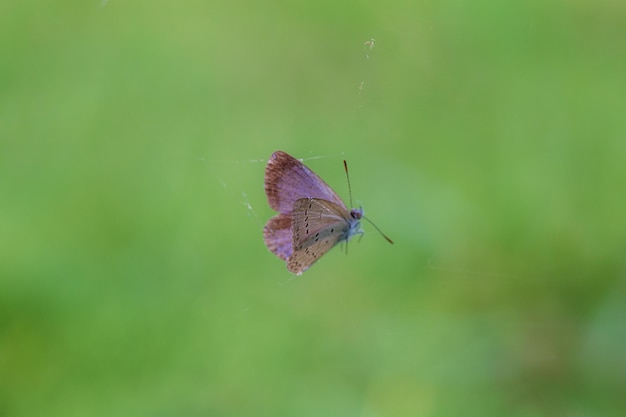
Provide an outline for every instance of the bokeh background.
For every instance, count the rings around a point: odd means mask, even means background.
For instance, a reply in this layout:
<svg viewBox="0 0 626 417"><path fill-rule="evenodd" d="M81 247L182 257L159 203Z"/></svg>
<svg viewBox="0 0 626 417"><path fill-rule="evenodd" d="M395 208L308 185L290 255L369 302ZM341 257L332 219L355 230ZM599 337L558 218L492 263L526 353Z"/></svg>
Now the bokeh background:
<svg viewBox="0 0 626 417"><path fill-rule="evenodd" d="M212 1L7 1L0 3L0 416L618 416L626 406L626 3L617 0L541 1ZM355 206L362 204L370 218L396 242L392 247L367 223L365 239L351 242L348 255L337 247L302 276L295 279L262 243L262 225L273 214L264 197L263 176L266 159L278 148L301 158L348 200L342 159L349 162Z"/></svg>

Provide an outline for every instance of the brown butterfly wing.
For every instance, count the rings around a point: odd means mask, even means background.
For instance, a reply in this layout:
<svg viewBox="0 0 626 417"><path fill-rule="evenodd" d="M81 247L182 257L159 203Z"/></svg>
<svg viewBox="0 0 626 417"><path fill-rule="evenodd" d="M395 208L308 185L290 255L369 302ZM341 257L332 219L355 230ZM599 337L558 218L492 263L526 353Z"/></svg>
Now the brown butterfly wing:
<svg viewBox="0 0 626 417"><path fill-rule="evenodd" d="M293 251L287 262L288 270L299 275L307 269L318 259L339 242L347 237L350 229L351 219L349 212L342 206L326 200L312 198L298 199L294 204L292 213Z"/></svg>

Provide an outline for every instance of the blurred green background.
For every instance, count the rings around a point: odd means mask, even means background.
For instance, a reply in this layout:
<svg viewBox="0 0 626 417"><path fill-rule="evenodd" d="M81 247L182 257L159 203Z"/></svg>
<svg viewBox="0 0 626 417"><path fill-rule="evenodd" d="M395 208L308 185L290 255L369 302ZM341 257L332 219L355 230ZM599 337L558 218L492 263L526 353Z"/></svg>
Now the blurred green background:
<svg viewBox="0 0 626 417"><path fill-rule="evenodd" d="M350 1L344 2L132 1L11 1L0 3L0 416L617 416L625 411L626 363L626 4L622 1ZM263 192L264 165L271 152L281 149L303 159L347 200L348 194L341 160L349 160L354 200L396 243L390 246L366 223L367 237L350 245L349 255L336 248L302 276L294 279L262 243L262 225L273 214ZM363 43L374 38L373 50Z"/></svg>

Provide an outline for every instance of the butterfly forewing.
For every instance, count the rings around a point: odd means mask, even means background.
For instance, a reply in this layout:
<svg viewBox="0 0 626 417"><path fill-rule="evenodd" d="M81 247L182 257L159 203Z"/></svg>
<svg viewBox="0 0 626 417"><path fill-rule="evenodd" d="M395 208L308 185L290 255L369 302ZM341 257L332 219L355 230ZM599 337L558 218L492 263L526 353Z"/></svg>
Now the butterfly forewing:
<svg viewBox="0 0 626 417"><path fill-rule="evenodd" d="M298 199L293 206L292 220L293 240L293 244L295 251L301 247L313 244L316 239L324 238L328 235L337 236L338 240L349 228L349 212L345 209L329 201L313 198Z"/></svg>
<svg viewBox="0 0 626 417"><path fill-rule="evenodd" d="M330 201L312 198L298 199L294 204L292 216L293 246L293 252L288 261L287 266L290 271L299 274L305 270L340 241L347 238L351 223L349 212L344 208Z"/></svg>
<svg viewBox="0 0 626 417"><path fill-rule="evenodd" d="M273 153L268 162L265 172L265 189L269 204L273 209L281 213L288 214L292 212L294 204L298 199L307 198L316 198L326 200L334 203L346 210L345 205L339 197L320 177L299 161L281 150Z"/></svg>

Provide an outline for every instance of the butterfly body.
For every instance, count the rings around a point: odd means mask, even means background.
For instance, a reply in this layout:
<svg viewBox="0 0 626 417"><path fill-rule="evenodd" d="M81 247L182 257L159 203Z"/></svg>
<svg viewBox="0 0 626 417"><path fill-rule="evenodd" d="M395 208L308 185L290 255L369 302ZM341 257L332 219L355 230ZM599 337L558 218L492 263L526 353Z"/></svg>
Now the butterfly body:
<svg viewBox="0 0 626 417"><path fill-rule="evenodd" d="M323 180L301 162L282 151L276 151L267 163L265 178L265 189L269 205L279 213L267 221L264 230L265 245L276 255L287 262L288 270L299 275L333 247L343 241L347 241L356 234L364 234L359 224L364 212L360 208L348 210L342 200Z"/></svg>

